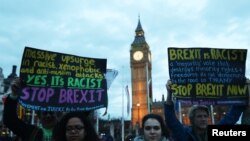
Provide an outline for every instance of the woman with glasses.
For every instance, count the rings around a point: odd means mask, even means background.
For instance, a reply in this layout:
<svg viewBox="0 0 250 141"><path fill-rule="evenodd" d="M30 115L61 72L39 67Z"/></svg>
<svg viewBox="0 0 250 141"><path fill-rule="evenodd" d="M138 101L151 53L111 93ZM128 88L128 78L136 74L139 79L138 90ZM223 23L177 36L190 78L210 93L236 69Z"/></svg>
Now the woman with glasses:
<svg viewBox="0 0 250 141"><path fill-rule="evenodd" d="M96 132L93 126L84 112L69 112L63 116L56 126L53 135L55 141L100 141Z"/></svg>
<svg viewBox="0 0 250 141"><path fill-rule="evenodd" d="M135 138L134 141L170 141L169 133L167 128L166 127L163 119L160 115L151 113L146 115L145 115L142 120L142 125L143 135Z"/></svg>

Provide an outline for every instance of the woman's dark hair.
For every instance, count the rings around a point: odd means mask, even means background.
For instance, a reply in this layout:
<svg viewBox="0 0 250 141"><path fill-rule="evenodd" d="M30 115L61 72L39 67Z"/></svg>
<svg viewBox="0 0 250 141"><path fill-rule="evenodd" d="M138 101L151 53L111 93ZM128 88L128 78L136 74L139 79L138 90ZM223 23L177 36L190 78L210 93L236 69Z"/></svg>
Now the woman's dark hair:
<svg viewBox="0 0 250 141"><path fill-rule="evenodd" d="M146 115L145 115L142 120L142 131L144 129L145 123L148 119L156 119L160 124L162 132L162 136L169 137L169 133L168 129L167 129L164 121L162 117L163 116L158 115L158 114L151 113Z"/></svg>
<svg viewBox="0 0 250 141"><path fill-rule="evenodd" d="M54 141L66 141L66 126L68 122L71 118L77 117L78 118L83 122L85 130L84 130L86 135L85 136L84 141L100 141L96 132L94 128L94 127L86 114L87 113L81 112L68 112L70 113L66 113L57 124L53 131L53 135Z"/></svg>

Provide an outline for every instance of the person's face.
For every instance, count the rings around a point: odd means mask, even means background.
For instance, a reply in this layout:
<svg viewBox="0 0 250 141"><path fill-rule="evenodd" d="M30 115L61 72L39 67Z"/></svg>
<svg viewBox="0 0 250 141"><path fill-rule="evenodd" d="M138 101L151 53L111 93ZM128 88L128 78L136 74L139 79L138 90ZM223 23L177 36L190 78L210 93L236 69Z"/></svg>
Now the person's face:
<svg viewBox="0 0 250 141"><path fill-rule="evenodd" d="M66 125L66 140L69 141L83 141L85 136L86 136L84 125L81 120L77 117L74 117L70 119L69 120Z"/></svg>
<svg viewBox="0 0 250 141"><path fill-rule="evenodd" d="M144 137L145 141L160 141L162 135L162 131L160 123L155 119L151 118L149 118L149 119L145 121L144 126L144 130L143 128L144 133Z"/></svg>
<svg viewBox="0 0 250 141"><path fill-rule="evenodd" d="M40 118L42 126L45 128L53 128L57 122L57 116L55 112L41 112L40 114Z"/></svg>
<svg viewBox="0 0 250 141"><path fill-rule="evenodd" d="M193 122L193 126L197 129L203 130L207 128L208 124L208 115L206 111L198 109L198 110L195 111L194 119Z"/></svg>

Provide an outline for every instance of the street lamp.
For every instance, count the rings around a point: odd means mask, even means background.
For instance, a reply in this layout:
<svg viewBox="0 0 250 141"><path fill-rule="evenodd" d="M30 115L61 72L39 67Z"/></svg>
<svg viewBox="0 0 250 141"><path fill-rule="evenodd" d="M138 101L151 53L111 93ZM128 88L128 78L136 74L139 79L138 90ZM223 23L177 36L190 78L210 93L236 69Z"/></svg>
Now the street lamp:
<svg viewBox="0 0 250 141"><path fill-rule="evenodd" d="M137 117L138 121L139 127L140 125L140 103L137 103L138 115L138 119Z"/></svg>
<svg viewBox="0 0 250 141"><path fill-rule="evenodd" d="M136 115L138 116L137 119L137 124L136 129L137 127L136 132L137 137L139 135L140 123L140 110L139 112L140 108L139 110L140 104L141 103L137 103L138 114Z"/></svg>

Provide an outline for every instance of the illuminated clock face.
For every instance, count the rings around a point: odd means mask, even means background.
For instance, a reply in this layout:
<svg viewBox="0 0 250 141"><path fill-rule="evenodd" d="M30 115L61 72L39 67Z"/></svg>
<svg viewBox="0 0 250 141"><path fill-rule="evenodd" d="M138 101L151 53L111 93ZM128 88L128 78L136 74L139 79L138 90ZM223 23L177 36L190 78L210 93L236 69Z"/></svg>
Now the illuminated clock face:
<svg viewBox="0 0 250 141"><path fill-rule="evenodd" d="M133 56L134 60L139 61L143 58L143 52L141 51L138 51L134 52Z"/></svg>

